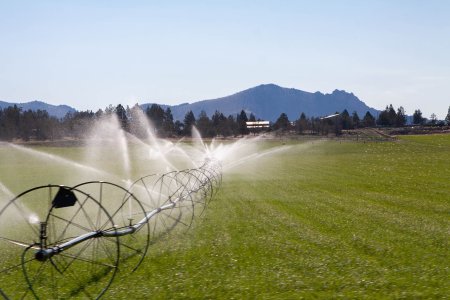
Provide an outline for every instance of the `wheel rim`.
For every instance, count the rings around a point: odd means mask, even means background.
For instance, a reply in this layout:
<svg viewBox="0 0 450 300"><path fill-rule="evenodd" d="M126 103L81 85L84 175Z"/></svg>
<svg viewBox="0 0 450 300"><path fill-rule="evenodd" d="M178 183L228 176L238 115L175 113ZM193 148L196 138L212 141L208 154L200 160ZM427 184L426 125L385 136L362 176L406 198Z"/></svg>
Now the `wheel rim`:
<svg viewBox="0 0 450 300"><path fill-rule="evenodd" d="M2 251L6 252L5 261L0 270L0 280L4 294L14 299L19 298L34 298L38 299L53 298L66 298L75 296L92 299L100 298L112 283L118 268L120 251L118 237L101 237L88 240L62 252L44 261L36 260L35 252L43 247L52 247L65 242L81 234L99 230L98 223L114 229L114 223L108 212L99 202L89 195L78 189L70 189L76 196L76 202L70 207L56 208L51 204L57 190L70 188L53 185L48 185L34 188L24 192L9 202L0 212L0 229L9 223L7 229L0 231L0 242ZM42 241L41 229L45 231L47 238Z"/></svg>

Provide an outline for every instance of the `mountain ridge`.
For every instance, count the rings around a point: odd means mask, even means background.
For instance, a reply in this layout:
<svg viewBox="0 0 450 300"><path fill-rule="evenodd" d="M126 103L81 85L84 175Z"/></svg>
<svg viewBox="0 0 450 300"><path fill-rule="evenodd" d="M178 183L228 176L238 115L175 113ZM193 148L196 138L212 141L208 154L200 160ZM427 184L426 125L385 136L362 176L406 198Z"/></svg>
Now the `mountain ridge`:
<svg viewBox="0 0 450 300"><path fill-rule="evenodd" d="M167 105L155 103L147 103L140 105L144 109L153 104L158 104L165 108L170 107L175 120L183 120L185 114L191 109L196 117L203 109L209 117L217 110L223 113L227 116L231 114L235 115L243 109L248 114L252 113L258 118L274 121L278 118L281 113L286 113L291 120L298 119L302 111L309 117L313 116L315 117L327 115L347 109L350 114L355 110L361 119L368 110L374 117L379 111L368 106L352 93L341 90L335 90L330 94L324 94L320 92L311 93L293 88L286 88L273 84L263 84L236 93L231 95L214 99L203 100L190 103L184 103L176 105Z"/></svg>
<svg viewBox="0 0 450 300"><path fill-rule="evenodd" d="M0 110L15 105L25 111L30 110L34 111L39 110L46 110L50 116L53 116L58 118L62 118L69 112L74 112L77 110L71 106L65 105L53 105L41 101L35 100L30 102L20 103L8 102L4 101L0 101Z"/></svg>
<svg viewBox="0 0 450 300"><path fill-rule="evenodd" d="M197 101L190 103L185 102L180 104L174 105L161 104L153 102L141 104L140 107L144 109L153 104L157 104L164 108L170 107L175 120L183 121L185 114L191 109L196 117L203 110L211 117L217 109L226 116L239 114L243 109L248 115L252 113L258 118L265 120L274 121L279 117L281 113L286 113L291 121L298 119L301 113L305 113L309 117L316 117L328 115L337 112L342 112L345 108L350 114L355 110L362 119L368 110L375 118L379 111L368 106L352 93L341 90L334 90L331 94L326 94L319 92L308 92L293 88L287 88L272 83L268 84L263 84L226 96L213 99L208 99ZM16 105L24 110L46 110L50 115L58 118L62 118L69 112L75 112L76 109L67 105L54 105L35 100L30 102L22 103L17 103L0 101L0 108Z"/></svg>

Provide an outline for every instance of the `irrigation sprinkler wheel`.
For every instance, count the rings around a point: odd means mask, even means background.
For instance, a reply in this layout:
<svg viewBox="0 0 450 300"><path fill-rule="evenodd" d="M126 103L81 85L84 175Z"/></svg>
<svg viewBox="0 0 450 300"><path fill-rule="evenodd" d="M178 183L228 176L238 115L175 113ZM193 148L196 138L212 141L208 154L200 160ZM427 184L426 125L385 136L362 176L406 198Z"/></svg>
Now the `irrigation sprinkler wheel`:
<svg viewBox="0 0 450 300"><path fill-rule="evenodd" d="M118 267L120 254L118 237L98 237L87 240L45 259L40 259L36 253L40 250L56 247L78 236L92 232L97 232L100 228L99 224L107 224L108 230L116 230L112 218L102 204L88 194L78 189L54 185L48 185L32 188L22 193L7 203L0 211L0 249L2 256L0 267L0 283L1 295L13 299L54 299L76 297L88 299L99 299L109 287L115 277Z"/></svg>
<svg viewBox="0 0 450 300"><path fill-rule="evenodd" d="M140 201L128 190L114 183L101 181L91 181L79 184L74 187L81 190L97 199L102 206L108 211L114 223L116 229L119 230L135 224L146 217L146 210ZM120 270L130 270L135 271L142 262L146 255L150 241L150 227L147 222L137 231L132 234L123 235L119 237L120 249L121 266ZM99 226L102 231L107 228L107 222Z"/></svg>
<svg viewBox="0 0 450 300"><path fill-rule="evenodd" d="M219 183L220 177L218 171L214 169L221 167L214 162L213 166L206 164L197 169L190 169L166 173L159 176L155 174L142 177L137 180L130 186L129 191L140 199L145 209L148 211L163 207L167 207L157 213L154 217L149 220L152 234L150 239L153 241L165 234L173 230L178 223L189 229L192 225L195 217L202 215L210 199L215 191L214 185Z"/></svg>
<svg viewBox="0 0 450 300"><path fill-rule="evenodd" d="M192 218L190 213L193 209L188 201L178 201L180 193L185 188L177 178L181 171L174 171L160 175L154 174L142 177L137 180L130 186L129 191L138 197L147 211L151 211L167 206L154 215L148 222L151 232L150 241L154 242L163 236L171 232L180 224L186 228L190 228L192 224Z"/></svg>

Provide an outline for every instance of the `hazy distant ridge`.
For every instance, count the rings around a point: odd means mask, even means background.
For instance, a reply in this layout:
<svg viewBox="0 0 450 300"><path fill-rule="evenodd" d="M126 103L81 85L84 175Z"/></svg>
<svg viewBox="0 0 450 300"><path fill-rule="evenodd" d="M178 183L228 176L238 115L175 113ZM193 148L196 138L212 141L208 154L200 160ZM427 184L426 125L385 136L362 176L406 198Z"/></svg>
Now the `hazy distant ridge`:
<svg viewBox="0 0 450 300"><path fill-rule="evenodd" d="M44 110L48 112L50 116L54 116L58 118L62 118L69 112L73 112L77 111L73 108L67 105L53 105L40 101L33 101L25 103L15 103L0 101L0 108L4 109L5 108L16 105L21 108L24 111L30 110L34 111L39 110Z"/></svg>
<svg viewBox="0 0 450 300"><path fill-rule="evenodd" d="M196 117L203 109L210 117L217 110L223 113L227 116L231 114L238 114L243 108L248 114L252 113L258 118L274 121L278 118L281 113L286 113L290 120L298 119L302 111L308 116L323 116L337 112L342 112L345 108L351 113L356 110L361 119L368 110L375 116L379 113L376 109L369 107L352 93L336 90L330 94L324 94L319 92L311 93L292 88L285 88L272 84L264 84L237 93L229 96L214 99L182 104L173 106L169 106L175 119L182 120L187 111L192 110ZM147 103L140 106L145 108L152 103Z"/></svg>
<svg viewBox="0 0 450 300"><path fill-rule="evenodd" d="M378 112L377 110L368 106L352 93L336 90L330 94L324 94L319 92L311 93L292 88L285 88L272 84L264 84L227 96L215 99L206 100L190 103L185 103L173 106L160 104L163 108L170 107L175 120L183 120L187 111L192 110L197 117L202 109L210 116L217 110L223 113L227 116L231 114L235 115L243 109L249 114L252 113L258 118L266 120L275 121L283 112L287 114L290 120L295 120L299 118L301 112L304 112L308 117L315 116L324 116L347 109L350 114L355 110L361 119L368 110L376 117ZM45 110L52 116L60 118L64 117L68 112L75 112L75 109L67 105L53 105L40 101L34 101L26 103L16 103L0 101L0 108L16 105L24 110ZM140 105L144 110L152 103L147 103Z"/></svg>

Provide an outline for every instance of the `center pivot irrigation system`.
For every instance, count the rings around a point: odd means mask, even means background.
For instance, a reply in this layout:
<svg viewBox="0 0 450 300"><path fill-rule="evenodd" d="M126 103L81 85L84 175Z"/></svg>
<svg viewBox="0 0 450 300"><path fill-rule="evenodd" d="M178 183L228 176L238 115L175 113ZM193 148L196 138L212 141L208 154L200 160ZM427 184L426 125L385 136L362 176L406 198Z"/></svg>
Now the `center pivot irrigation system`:
<svg viewBox="0 0 450 300"><path fill-rule="evenodd" d="M85 182L72 187L53 185L38 186L23 192L7 203L0 211L0 298L11 299L54 299L75 297L80 298L98 299L106 292L115 277L128 274L136 270L142 262L150 245L176 227L190 227L195 217L201 214L221 183L221 164L214 160L208 159L198 168L171 172L161 175L151 175L140 178L127 189L110 182L95 181Z"/></svg>

